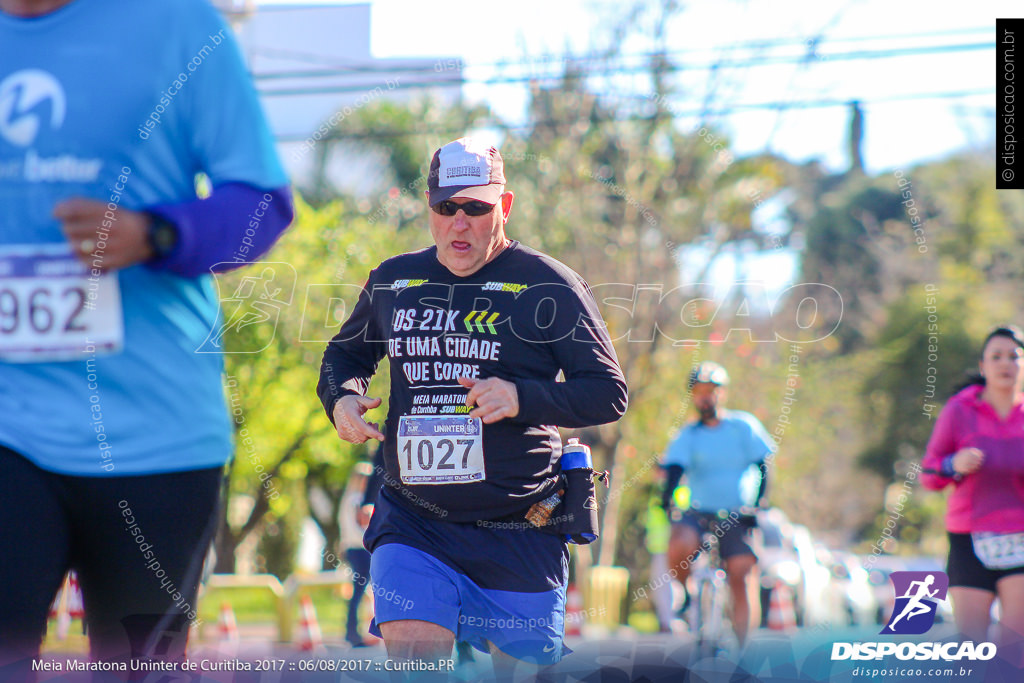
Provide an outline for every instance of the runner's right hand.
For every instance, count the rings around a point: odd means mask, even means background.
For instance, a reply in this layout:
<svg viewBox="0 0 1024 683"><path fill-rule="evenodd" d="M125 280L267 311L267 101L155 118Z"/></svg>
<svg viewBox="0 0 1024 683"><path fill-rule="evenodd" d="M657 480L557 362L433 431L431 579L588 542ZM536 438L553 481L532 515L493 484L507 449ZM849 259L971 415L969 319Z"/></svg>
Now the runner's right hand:
<svg viewBox="0 0 1024 683"><path fill-rule="evenodd" d="M382 442L384 437L376 423L367 423L362 417L368 410L378 407L381 403L381 399L352 395L347 395L342 397L335 403L333 411L334 422L338 434L341 439L354 444L360 444L372 438Z"/></svg>
<svg viewBox="0 0 1024 683"><path fill-rule="evenodd" d="M957 473L965 475L973 473L981 468L985 457L982 451L973 447L965 447L960 450L954 455L952 463L954 469Z"/></svg>
<svg viewBox="0 0 1024 683"><path fill-rule="evenodd" d="M61 228L72 247L74 254L84 263L97 266L101 270L106 271L124 268L151 259L154 253L148 241L148 225L151 218L140 212L117 208L115 222L109 230L102 230L101 225L108 210L108 204L95 200L76 197L62 201L55 206L53 216L61 221ZM104 240L99 240L98 232L106 232L109 236Z"/></svg>

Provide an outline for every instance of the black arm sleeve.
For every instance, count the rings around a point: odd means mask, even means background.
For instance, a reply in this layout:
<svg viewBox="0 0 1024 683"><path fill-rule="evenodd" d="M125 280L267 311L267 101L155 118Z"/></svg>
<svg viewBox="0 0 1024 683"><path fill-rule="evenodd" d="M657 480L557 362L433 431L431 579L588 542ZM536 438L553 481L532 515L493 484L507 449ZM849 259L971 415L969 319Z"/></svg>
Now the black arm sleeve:
<svg viewBox="0 0 1024 683"><path fill-rule="evenodd" d="M333 422L333 408L337 399L347 395L364 395L380 361L386 353L386 346L373 313L372 294L376 270L370 275L349 318L328 344L323 356L317 392L329 419Z"/></svg>
<svg viewBox="0 0 1024 683"><path fill-rule="evenodd" d="M665 486L662 493L661 505L665 510L669 510L672 502L674 492L677 487L684 472L683 466L678 464L671 464L666 467L666 477Z"/></svg>
<svg viewBox="0 0 1024 683"><path fill-rule="evenodd" d="M575 327L560 339L547 342L565 378L564 382L521 378L515 380L520 410L516 420L528 423L554 425L569 428L576 428L614 422L624 415L628 404L627 386L606 328L590 289L585 282L580 281L574 288L565 287L563 294L556 299L558 316L567 315L567 319L575 322Z"/></svg>
<svg viewBox="0 0 1024 683"><path fill-rule="evenodd" d="M760 507L766 501L766 497L768 484L768 466L766 462L762 461L758 463L758 465L761 476L756 504Z"/></svg>

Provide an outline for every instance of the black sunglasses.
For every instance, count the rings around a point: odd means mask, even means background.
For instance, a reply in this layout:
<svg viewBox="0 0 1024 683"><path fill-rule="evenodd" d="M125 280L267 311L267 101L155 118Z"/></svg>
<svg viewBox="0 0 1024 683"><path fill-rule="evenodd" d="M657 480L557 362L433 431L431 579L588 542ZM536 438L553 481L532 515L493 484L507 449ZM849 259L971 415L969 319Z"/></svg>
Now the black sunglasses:
<svg viewBox="0 0 1024 683"><path fill-rule="evenodd" d="M490 204L477 200L470 201L462 204L457 203L450 200L444 200L431 207L433 211L443 216L454 216L460 209L464 211L467 216L481 216L492 212L494 208L495 204Z"/></svg>

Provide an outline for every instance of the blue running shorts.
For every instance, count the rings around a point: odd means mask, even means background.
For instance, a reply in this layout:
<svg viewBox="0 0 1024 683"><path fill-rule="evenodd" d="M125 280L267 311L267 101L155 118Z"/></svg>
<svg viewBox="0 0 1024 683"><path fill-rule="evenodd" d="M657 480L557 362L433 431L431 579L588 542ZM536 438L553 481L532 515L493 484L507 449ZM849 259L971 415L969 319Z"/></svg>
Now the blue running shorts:
<svg viewBox="0 0 1024 683"><path fill-rule="evenodd" d="M524 522L500 522L454 523L427 519L395 502L386 487L379 498L363 543L372 552L370 573L376 614L370 632L379 637L378 623L411 619L435 623L454 632L457 640L467 642L483 652L489 652L487 640L509 656L540 665L554 664L571 651L563 645L568 556L566 544L559 536L539 532Z"/></svg>

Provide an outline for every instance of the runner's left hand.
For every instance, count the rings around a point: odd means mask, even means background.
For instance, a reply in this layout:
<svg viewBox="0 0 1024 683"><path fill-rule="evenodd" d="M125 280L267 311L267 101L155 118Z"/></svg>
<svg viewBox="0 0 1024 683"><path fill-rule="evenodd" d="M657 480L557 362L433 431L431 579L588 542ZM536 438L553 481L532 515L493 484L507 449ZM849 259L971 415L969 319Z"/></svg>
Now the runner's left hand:
<svg viewBox="0 0 1024 683"><path fill-rule="evenodd" d="M502 419L515 417L519 412L519 406L517 390L514 383L495 377L482 380L464 377L457 378L461 385L470 389L466 399L466 405L472 407L477 406L469 413L470 417L480 417L485 424L492 424Z"/></svg>
<svg viewBox="0 0 1024 683"><path fill-rule="evenodd" d="M71 245L73 253L82 261L91 266L95 261L100 270L106 271L124 268L151 259L153 254L148 238L149 218L146 214L122 208L116 208L114 221L107 215L108 205L99 201L82 198L72 198L56 204L53 214L61 223L61 227ZM109 227L103 226L104 221L109 221ZM101 239L101 234L105 234L107 239Z"/></svg>

